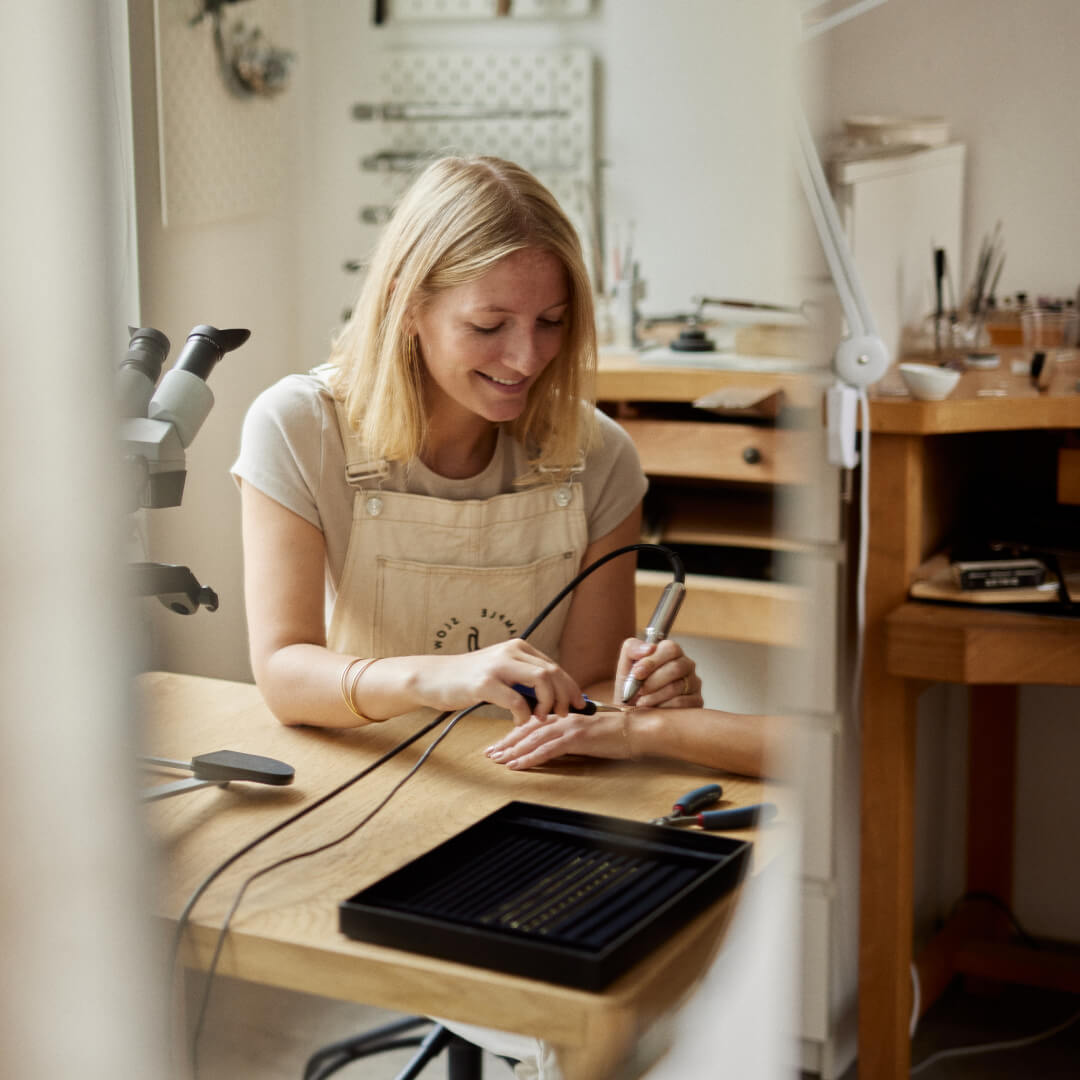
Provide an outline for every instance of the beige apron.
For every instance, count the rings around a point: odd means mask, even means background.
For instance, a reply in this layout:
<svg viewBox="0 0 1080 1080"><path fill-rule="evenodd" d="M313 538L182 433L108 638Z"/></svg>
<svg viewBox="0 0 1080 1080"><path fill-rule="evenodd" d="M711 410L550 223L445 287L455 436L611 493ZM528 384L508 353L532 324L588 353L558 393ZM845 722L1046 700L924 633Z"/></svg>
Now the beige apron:
<svg viewBox="0 0 1080 1080"><path fill-rule="evenodd" d="M335 403L345 446L347 480L355 492L350 537L328 631L328 646L335 651L363 656L458 654L492 645L519 635L547 602L577 574L588 540L582 488L578 482L552 483L485 499L457 500L382 490L380 484L388 469L385 462L371 461L345 419L340 403ZM530 643L557 661L559 644L571 600L567 598L530 637Z"/></svg>

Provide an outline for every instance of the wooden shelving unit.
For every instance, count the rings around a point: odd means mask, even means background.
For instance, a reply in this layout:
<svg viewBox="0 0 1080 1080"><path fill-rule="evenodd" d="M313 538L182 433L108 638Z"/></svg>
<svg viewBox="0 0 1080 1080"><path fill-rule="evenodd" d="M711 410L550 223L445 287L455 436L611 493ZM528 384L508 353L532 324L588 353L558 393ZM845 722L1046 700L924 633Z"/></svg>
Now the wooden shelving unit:
<svg viewBox="0 0 1080 1080"><path fill-rule="evenodd" d="M890 674L910 679L978 685L1022 684L1075 685L1080 681L1080 627L1073 618L914 602L901 605L885 619L886 664Z"/></svg>
<svg viewBox="0 0 1080 1080"><path fill-rule="evenodd" d="M919 402L894 396L885 380L871 397L870 533L863 674L859 1020L860 1076L903 1080L909 1070L912 961L917 963L924 1012L958 972L1080 991L1080 960L1008 942L1009 926L963 907L916 959L912 955L913 905L914 794L918 691L930 680L969 686L967 891L992 894L1008 906L1011 899L1018 686L1024 684L1080 685L1080 620L1072 617L908 600L919 566L989 507L995 522L1040 517L1061 522L1072 510L1054 480L1070 430L1080 427L1080 351L1058 354L1050 386L1040 391L1026 375L1011 372L1022 350L1002 349L999 370L967 372L945 402Z"/></svg>
<svg viewBox="0 0 1080 1080"><path fill-rule="evenodd" d="M791 553L814 553L822 546L799 536L778 532L773 494L776 486L807 485L825 456L820 431L779 428L765 424L626 416L618 419L633 440L651 484L650 500L658 499L662 509L647 538L656 542ZM679 631L698 636L782 646L797 646L806 619L806 603L799 586L767 580L690 573L687 597L679 617ZM789 405L809 412L819 404L823 382L815 376L787 373L765 373L692 366L653 365L632 353L602 356L596 381L596 399L610 407L633 403L688 404L721 388L746 388L764 393L782 390ZM637 578L638 622L644 626L669 575L640 569Z"/></svg>

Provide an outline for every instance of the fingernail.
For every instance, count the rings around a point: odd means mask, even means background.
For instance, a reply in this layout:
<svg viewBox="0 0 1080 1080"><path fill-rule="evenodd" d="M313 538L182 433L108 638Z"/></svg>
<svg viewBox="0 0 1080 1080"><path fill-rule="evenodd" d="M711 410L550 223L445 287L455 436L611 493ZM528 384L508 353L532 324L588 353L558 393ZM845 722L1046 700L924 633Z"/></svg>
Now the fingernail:
<svg viewBox="0 0 1080 1080"><path fill-rule="evenodd" d="M507 753L504 751L496 751L490 755L491 759L499 763L503 763L503 760L507 757Z"/></svg>

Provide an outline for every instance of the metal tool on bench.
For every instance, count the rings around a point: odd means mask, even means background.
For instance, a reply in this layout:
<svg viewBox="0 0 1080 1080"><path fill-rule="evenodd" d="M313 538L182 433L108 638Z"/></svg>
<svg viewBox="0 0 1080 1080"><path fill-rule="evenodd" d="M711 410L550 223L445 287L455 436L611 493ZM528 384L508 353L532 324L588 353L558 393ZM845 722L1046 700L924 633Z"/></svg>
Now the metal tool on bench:
<svg viewBox="0 0 1080 1080"><path fill-rule="evenodd" d="M291 784L294 777L293 767L276 759L229 750L222 750L197 756L189 762L143 755L138 759L142 764L155 768L192 772L192 776L163 784L145 790L142 795L142 801L153 801L209 786L224 786L233 781L244 781L279 786Z"/></svg>
<svg viewBox="0 0 1080 1080"><path fill-rule="evenodd" d="M627 706L615 705L595 700L583 694L586 704L580 708L572 706L569 711L583 715L593 715L598 712L621 712L626 711ZM534 689L523 684L513 684L512 688L524 697L529 704L531 708L535 709L537 705L537 700Z"/></svg>
<svg viewBox="0 0 1080 1080"><path fill-rule="evenodd" d="M751 827L761 822L771 820L777 813L777 807L771 803L756 804L722 810L707 810L703 808L715 805L722 797L722 787L717 784L710 784L693 790L684 795L674 804L672 813L652 820L649 824L678 826L695 824L708 831L737 829Z"/></svg>

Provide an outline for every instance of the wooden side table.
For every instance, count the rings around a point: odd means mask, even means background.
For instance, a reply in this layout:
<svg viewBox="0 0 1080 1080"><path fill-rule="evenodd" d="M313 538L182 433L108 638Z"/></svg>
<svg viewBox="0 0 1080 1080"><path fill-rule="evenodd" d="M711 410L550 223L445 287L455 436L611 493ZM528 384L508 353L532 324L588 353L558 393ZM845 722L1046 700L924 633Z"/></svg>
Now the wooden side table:
<svg viewBox="0 0 1080 1080"><path fill-rule="evenodd" d="M958 682L970 687L967 883L969 890L987 892L1010 903L1017 689L1020 684L1080 685L1080 622L1069 618L908 601L914 570L963 524L964 516L1003 521L1036 508L1066 516L1080 512L1056 505L1055 469L1063 430L1080 428L1080 359L1074 353L1060 366L1048 391L1039 392L1028 377L1009 374L1010 355L1002 355L1002 371L966 372L955 392L944 402L921 402L881 395L871 401L870 522L863 677L859 1022L859 1076L865 1080L907 1077L910 1064L909 1027L912 1003L914 808L917 696L928 681ZM923 1011L959 972L1080 991L1080 964L1054 956L1038 957L1001 939L1000 927L963 908L918 959ZM986 491L993 491L997 506L987 509Z"/></svg>

